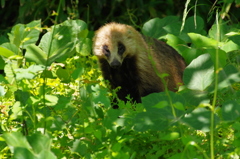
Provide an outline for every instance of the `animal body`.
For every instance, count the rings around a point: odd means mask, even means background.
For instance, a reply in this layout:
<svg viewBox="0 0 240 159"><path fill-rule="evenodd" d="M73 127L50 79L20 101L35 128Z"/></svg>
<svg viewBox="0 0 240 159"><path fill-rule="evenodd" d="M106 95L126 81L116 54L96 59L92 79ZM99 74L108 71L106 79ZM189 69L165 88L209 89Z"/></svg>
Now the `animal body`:
<svg viewBox="0 0 240 159"><path fill-rule="evenodd" d="M110 82L111 88L114 89L120 86L120 90L117 92L118 98L124 101L127 101L126 96L129 95L136 102L141 102L141 97L145 96L151 93L165 91L164 83L160 77L156 74L169 74L164 79L167 85L167 88L171 91L176 91L179 83L183 83L182 80L183 72L186 66L184 60L172 47L161 41L154 39L145 37L142 35L131 26L112 22L105 25L96 31L93 41L93 52L98 58L103 77Z"/></svg>

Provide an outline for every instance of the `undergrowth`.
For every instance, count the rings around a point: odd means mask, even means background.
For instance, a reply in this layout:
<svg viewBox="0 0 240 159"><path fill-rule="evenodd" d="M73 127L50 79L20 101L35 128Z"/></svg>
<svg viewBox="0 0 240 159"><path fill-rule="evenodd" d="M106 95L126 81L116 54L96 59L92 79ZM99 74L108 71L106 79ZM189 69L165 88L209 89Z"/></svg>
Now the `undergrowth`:
<svg viewBox="0 0 240 159"><path fill-rule="evenodd" d="M188 64L183 77L184 84L177 93L169 92L154 93L142 98L142 104L126 103L119 101L117 110L111 108L111 100L115 93L110 93L98 67L96 57L91 54L91 41L93 34L83 20L68 20L48 28L43 27L40 20L34 21L27 24L16 24L8 34L8 41L0 44L0 68L4 68L4 74L0 74L0 105L1 109L0 120L1 124L0 133L0 158L34 158L38 159L71 158L147 158L151 159L158 158L232 158L237 159L240 154L240 124L239 120L240 110L240 66L239 62L240 56L240 38L239 25L229 25L227 21L218 20L218 15L215 22L209 30L205 31L203 19L197 16L187 18L183 26L178 16L168 16L162 19L156 18L150 20L144 24L141 31L145 35L165 41L179 52Z"/></svg>

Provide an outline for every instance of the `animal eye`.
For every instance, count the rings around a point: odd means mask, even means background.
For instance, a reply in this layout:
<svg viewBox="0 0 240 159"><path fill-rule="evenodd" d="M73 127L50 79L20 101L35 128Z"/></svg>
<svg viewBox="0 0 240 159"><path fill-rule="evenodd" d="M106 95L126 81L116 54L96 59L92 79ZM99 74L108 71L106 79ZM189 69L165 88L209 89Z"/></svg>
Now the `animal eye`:
<svg viewBox="0 0 240 159"><path fill-rule="evenodd" d="M105 56L108 57L110 56L110 50L109 50L107 45L103 45L103 48L102 49Z"/></svg>
<svg viewBox="0 0 240 159"><path fill-rule="evenodd" d="M122 55L125 51L125 46L121 43L119 41L118 46L118 54Z"/></svg>

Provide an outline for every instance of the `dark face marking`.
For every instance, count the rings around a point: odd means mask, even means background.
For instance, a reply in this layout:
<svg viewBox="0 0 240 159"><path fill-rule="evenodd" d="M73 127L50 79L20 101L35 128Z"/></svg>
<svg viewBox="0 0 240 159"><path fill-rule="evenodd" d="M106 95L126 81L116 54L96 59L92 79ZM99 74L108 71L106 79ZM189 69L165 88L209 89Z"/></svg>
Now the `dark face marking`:
<svg viewBox="0 0 240 159"><path fill-rule="evenodd" d="M121 55L125 52L126 48L125 47L121 42L118 42L118 54Z"/></svg>
<svg viewBox="0 0 240 159"><path fill-rule="evenodd" d="M111 67L115 69L119 68L121 66L121 62L120 62L116 59L114 59L110 64Z"/></svg>
<svg viewBox="0 0 240 159"><path fill-rule="evenodd" d="M105 56L108 57L110 56L110 50L109 50L107 45L103 45L102 50Z"/></svg>

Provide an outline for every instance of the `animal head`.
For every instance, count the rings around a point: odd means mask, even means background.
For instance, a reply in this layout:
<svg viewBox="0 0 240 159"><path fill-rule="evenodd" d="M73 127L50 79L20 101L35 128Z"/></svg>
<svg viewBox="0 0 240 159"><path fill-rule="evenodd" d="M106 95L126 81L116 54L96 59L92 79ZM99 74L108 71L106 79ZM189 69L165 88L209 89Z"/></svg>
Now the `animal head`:
<svg viewBox="0 0 240 159"><path fill-rule="evenodd" d="M94 53L98 58L107 60L109 64L112 68L116 68L120 67L124 59L124 58L133 56L136 52L137 46L137 38L141 38L136 36L139 36L139 34L135 29L130 26L122 24L114 23L110 23L105 25L98 30L96 31L95 36L93 40L93 51Z"/></svg>

